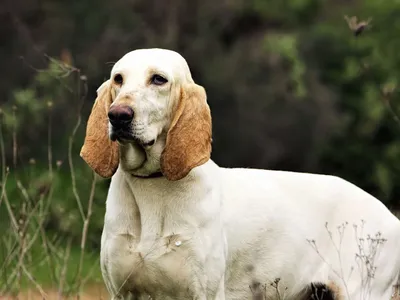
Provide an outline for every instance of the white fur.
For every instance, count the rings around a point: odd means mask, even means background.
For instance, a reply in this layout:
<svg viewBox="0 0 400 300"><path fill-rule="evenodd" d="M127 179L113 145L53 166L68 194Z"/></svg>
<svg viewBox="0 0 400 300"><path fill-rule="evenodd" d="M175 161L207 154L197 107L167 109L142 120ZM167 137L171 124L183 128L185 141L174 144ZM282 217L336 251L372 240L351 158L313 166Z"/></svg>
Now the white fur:
<svg viewBox="0 0 400 300"><path fill-rule="evenodd" d="M129 143L121 145L121 163L112 179L107 199L105 221L101 244L101 264L104 280L113 299L133 297L133 299L193 299L205 300L222 299L236 300L251 299L257 282L265 286L265 299L278 299L277 290L271 284L276 278L280 279L278 287L281 299L299 299L297 294L312 282L334 283L342 289L343 299L389 299L400 269L400 223L380 201L345 180L331 176L274 171L220 167L211 160L193 170L181 181L168 181L165 177L143 179L131 175L149 174L159 170L159 158L165 143L165 136L171 117L171 110L177 100L175 88L181 83L193 82L185 60L175 52L157 49L131 51L114 66L111 77L117 72L124 74L124 84L116 90L115 104L123 97L133 97L130 103L136 112L132 128L143 141L157 139L154 146L143 149L137 145ZM371 256L368 235L374 238L378 231L387 241L378 246L378 252L370 263L376 267L374 277L368 282L367 268L356 255ZM156 69L170 80L163 88L146 85L146 75L149 69ZM341 235L337 228L343 224L348 224Z"/></svg>

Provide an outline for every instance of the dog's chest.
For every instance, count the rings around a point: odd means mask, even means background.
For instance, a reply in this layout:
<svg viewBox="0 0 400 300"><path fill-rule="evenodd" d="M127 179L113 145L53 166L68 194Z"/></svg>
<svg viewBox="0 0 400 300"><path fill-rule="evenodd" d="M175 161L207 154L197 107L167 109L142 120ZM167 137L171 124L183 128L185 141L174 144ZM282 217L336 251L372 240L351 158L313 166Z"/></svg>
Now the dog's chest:
<svg viewBox="0 0 400 300"><path fill-rule="evenodd" d="M137 291L150 294L154 297L161 295L172 295L179 298L190 298L192 291L197 288L191 274L200 272L197 262L203 241L202 231L198 226L201 222L196 218L189 218L184 215L173 214L167 209L160 209L151 211L146 209L139 213L133 213L126 210L121 210L114 219L106 219L104 231L104 239L102 245L102 262L116 289L123 288L122 290Z"/></svg>
<svg viewBox="0 0 400 300"><path fill-rule="evenodd" d="M207 279L193 274L204 274L205 260L213 261L223 255L214 253L214 246L220 244L222 239L221 231L215 230L219 223L220 202L215 200L213 187L207 182L199 181L198 183L191 181L186 185L160 180L128 181L129 185L114 183L110 188L110 196L107 200L107 207L102 242L101 256L103 271L115 290L129 291L150 294L153 299L164 299L168 296L174 299L191 299L204 284ZM223 251L217 246L218 251Z"/></svg>
<svg viewBox="0 0 400 300"><path fill-rule="evenodd" d="M186 290L191 290L190 286L192 283L188 281L190 272L193 272L193 265L190 260L197 256L194 252L196 242L196 238L194 234L185 233L187 234L174 234L167 236L155 238L147 238L139 239L129 234L123 234L112 237L106 240L103 246L106 267L114 281L114 285L122 287L127 290L152 293L171 294L176 295ZM187 289L182 289L182 287L187 287Z"/></svg>

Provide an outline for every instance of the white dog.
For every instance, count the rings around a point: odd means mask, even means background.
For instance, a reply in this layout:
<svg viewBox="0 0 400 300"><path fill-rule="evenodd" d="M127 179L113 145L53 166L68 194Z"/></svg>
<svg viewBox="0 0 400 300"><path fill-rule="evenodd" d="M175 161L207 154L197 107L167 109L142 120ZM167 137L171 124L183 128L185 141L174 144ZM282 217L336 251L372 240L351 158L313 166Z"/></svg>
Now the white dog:
<svg viewBox="0 0 400 300"><path fill-rule="evenodd" d="M112 177L106 204L105 222L101 242L101 266L105 283L113 299L195 299L199 300L224 299L234 300L253 299L358 299L389 300L400 271L400 222L380 201L347 181L331 176L275 171L220 167L210 159L211 147L211 117L204 89L194 83L188 66L184 58L176 52L160 49L145 49L129 52L112 67L111 78L102 84L88 121L86 136L81 155L96 173L103 177Z"/></svg>

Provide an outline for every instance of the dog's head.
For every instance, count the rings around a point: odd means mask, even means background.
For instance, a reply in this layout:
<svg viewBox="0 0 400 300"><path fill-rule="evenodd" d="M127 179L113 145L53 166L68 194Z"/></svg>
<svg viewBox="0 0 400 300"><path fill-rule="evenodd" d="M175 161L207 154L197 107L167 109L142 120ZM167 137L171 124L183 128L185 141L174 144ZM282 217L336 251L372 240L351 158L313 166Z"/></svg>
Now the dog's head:
<svg viewBox="0 0 400 300"><path fill-rule="evenodd" d="M179 54L173 51L160 49L142 49L130 52L121 58L112 69L110 79L103 83L98 90L98 95L89 117L84 144L81 150L81 156L96 173L105 178L112 176L118 167L119 163L129 165L129 172L135 175L148 175L160 170L168 180L179 180L186 176L193 168L202 164L209 160L211 152L211 117L204 89L193 81L189 68L184 58ZM128 151L131 157L127 157Z"/></svg>

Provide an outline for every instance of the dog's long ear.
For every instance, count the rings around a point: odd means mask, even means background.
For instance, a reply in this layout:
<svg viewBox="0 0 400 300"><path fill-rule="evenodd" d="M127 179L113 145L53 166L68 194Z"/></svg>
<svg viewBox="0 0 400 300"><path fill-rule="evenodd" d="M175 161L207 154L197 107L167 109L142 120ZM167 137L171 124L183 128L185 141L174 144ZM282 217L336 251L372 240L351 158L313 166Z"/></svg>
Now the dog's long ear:
<svg viewBox="0 0 400 300"><path fill-rule="evenodd" d="M206 100L206 93L203 87L195 84L188 84L181 87L180 94L180 98L167 135L165 148L161 156L161 170L164 176L169 180L173 181L182 179L194 168L207 162L210 158L211 153L212 131L211 116L209 107Z"/></svg>
<svg viewBox="0 0 400 300"><path fill-rule="evenodd" d="M86 134L85 140L81 150L80 155L85 161L96 173L102 177L107 178L111 177L115 172L118 167L119 161L119 151L117 142L112 142L108 136L108 118L107 113L112 102L110 81L105 81L97 91L97 96L87 123Z"/></svg>

